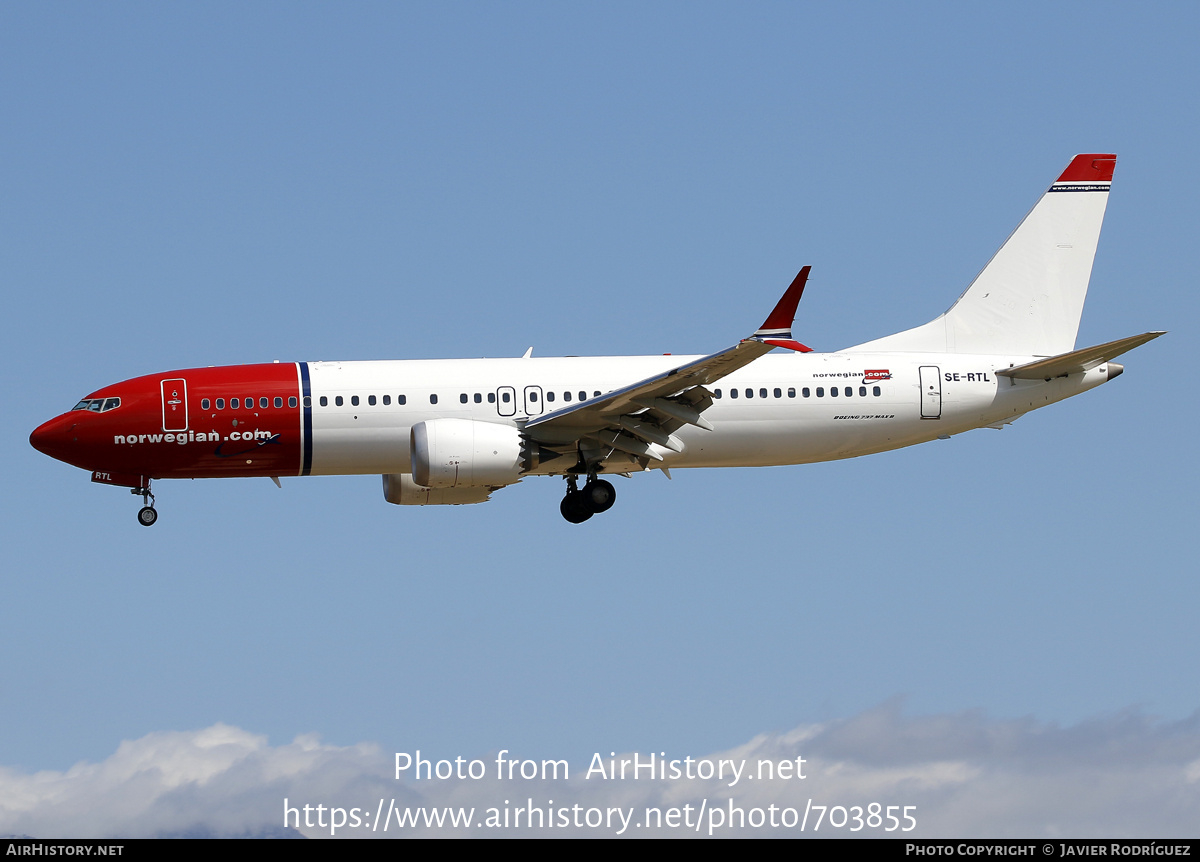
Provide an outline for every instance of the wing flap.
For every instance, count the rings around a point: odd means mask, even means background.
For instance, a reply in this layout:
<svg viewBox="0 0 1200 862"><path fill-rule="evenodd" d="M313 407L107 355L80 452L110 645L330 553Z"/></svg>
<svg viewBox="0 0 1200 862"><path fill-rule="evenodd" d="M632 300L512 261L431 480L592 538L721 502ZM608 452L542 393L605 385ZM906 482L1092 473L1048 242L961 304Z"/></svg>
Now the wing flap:
<svg viewBox="0 0 1200 862"><path fill-rule="evenodd" d="M663 456L654 451L652 444L648 443L624 433L620 432L602 430L585 435L590 439L595 440L604 445L638 457L658 461L664 461Z"/></svg>
<svg viewBox="0 0 1200 862"><path fill-rule="evenodd" d="M685 424L693 425L707 431L714 430L713 426L700 415L700 411L690 404L662 398L638 399L635 403L647 408L651 412L677 422L679 427ZM659 424L665 426L666 422L660 419Z"/></svg>

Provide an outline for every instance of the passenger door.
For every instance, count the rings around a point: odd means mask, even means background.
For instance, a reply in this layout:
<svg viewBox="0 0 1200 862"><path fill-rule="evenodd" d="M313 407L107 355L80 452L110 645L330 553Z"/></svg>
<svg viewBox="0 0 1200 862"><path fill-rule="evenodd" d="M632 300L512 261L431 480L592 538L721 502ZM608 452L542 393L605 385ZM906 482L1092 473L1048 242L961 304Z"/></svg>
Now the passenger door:
<svg viewBox="0 0 1200 862"><path fill-rule="evenodd" d="M186 384L186 379L163 379L160 384L163 416L163 430L167 432L188 431L188 418Z"/></svg>
<svg viewBox="0 0 1200 862"><path fill-rule="evenodd" d="M937 366L921 366L919 370L921 395L921 419L940 419L942 404L941 382L940 371Z"/></svg>

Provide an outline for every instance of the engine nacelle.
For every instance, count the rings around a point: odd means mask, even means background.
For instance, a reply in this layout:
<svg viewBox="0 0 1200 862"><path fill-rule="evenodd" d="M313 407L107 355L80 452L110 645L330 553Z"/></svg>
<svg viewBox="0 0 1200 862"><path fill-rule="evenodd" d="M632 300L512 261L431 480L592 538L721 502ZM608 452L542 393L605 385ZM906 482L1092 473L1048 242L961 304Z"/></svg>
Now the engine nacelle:
<svg viewBox="0 0 1200 862"><path fill-rule="evenodd" d="M400 505L457 505L487 502L493 488L487 487L467 487L436 489L417 485L410 474L382 474L384 497L390 503Z"/></svg>
<svg viewBox="0 0 1200 862"><path fill-rule="evenodd" d="M464 419L444 418L420 422L412 427L410 436L412 476L416 483L427 488L445 489L471 487L499 487L517 482L524 471L523 447L520 432L513 426Z"/></svg>

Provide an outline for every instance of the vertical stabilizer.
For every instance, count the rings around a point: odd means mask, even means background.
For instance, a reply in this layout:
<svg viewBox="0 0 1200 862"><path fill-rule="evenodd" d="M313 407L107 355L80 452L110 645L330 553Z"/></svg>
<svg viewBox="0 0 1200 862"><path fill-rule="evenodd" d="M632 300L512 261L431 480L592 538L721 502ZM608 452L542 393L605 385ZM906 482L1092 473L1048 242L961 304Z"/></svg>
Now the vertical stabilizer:
<svg viewBox="0 0 1200 862"><path fill-rule="evenodd" d="M855 351L898 351L1049 356L1070 352L1074 347L1117 156L1109 154L1082 154L1075 157L965 291L947 312L927 324L851 348Z"/></svg>

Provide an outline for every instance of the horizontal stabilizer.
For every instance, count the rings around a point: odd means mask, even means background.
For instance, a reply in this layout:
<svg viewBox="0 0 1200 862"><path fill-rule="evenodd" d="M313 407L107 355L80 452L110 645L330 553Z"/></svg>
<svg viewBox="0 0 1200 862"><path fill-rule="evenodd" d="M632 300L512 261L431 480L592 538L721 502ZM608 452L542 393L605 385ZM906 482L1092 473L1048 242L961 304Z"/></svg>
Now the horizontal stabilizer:
<svg viewBox="0 0 1200 862"><path fill-rule="evenodd" d="M1164 331L1156 331L1129 337L1040 360L1012 368L997 371L996 375L1019 379L1049 379L1090 370L1164 334Z"/></svg>

